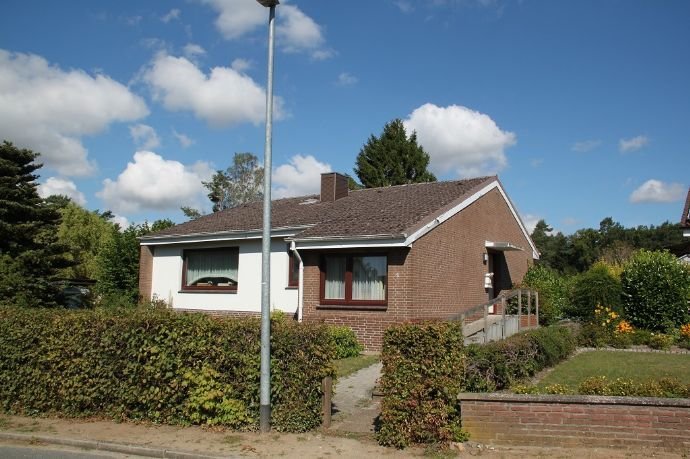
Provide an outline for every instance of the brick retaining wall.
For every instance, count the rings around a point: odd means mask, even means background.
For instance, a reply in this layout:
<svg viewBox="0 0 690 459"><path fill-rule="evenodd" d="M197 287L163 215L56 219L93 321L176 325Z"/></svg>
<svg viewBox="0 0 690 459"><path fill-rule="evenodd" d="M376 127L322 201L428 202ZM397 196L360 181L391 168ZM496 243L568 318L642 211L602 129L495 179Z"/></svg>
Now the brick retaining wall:
<svg viewBox="0 0 690 459"><path fill-rule="evenodd" d="M462 427L469 432L473 441L499 444L547 446L638 447L690 448L690 399L627 397L541 395L489 394L463 393L458 397L461 402Z"/></svg>

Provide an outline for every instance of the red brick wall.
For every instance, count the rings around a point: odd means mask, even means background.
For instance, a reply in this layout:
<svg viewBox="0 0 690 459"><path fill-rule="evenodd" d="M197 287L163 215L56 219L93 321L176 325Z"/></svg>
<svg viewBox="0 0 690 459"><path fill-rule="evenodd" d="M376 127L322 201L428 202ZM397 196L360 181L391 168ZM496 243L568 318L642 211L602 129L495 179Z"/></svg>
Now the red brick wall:
<svg viewBox="0 0 690 459"><path fill-rule="evenodd" d="M523 251L509 251L504 253L510 276L510 284L520 282L532 261L532 251L528 241L520 229L499 191L494 189L449 220L443 223L413 244L408 261L414 282L413 289L413 302L417 307L416 316L420 318L445 318L490 300L488 292L484 288L484 278L489 269L483 260L485 241L508 242L524 249Z"/></svg>
<svg viewBox="0 0 690 459"><path fill-rule="evenodd" d="M623 397L525 395L498 394L460 394L461 404L462 427L469 432L473 441L511 445L621 447L650 447L683 448L690 447L690 399L676 399Z"/></svg>
<svg viewBox="0 0 690 459"><path fill-rule="evenodd" d="M319 254L311 251L301 251L304 262L304 304L303 317L305 321L320 321L352 327L367 350L381 350L383 331L392 324L413 320L445 318L489 300L483 285L488 266L483 263L485 240L509 242L525 249L519 252L506 252L506 260L514 283L520 281L532 260L532 252L529 243L520 230L507 205L497 190L493 190L477 201L414 242L411 248L388 250L388 308L384 311L319 308L320 282Z"/></svg>
<svg viewBox="0 0 690 459"><path fill-rule="evenodd" d="M152 285L153 263L153 246L140 246L139 275L139 293L142 301L150 301L152 297Z"/></svg>

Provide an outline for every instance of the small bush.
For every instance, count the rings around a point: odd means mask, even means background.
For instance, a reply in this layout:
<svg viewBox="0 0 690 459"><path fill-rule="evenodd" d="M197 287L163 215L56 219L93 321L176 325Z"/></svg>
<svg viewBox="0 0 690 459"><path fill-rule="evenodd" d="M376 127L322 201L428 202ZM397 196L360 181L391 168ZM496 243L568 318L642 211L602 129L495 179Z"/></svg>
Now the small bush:
<svg viewBox="0 0 690 459"><path fill-rule="evenodd" d="M571 307L566 312L570 317L579 319L585 321L593 321L595 308L597 306L610 309L616 312L620 312L621 306L621 297L622 289L620 280L613 272L609 265L603 262L597 262L586 272L576 277L573 283L571 303Z"/></svg>
<svg viewBox="0 0 690 459"><path fill-rule="evenodd" d="M660 333L656 334L652 333L650 337L648 342L648 346L653 349L662 350L668 350L672 345L674 340L672 336L665 334Z"/></svg>
<svg viewBox="0 0 690 459"><path fill-rule="evenodd" d="M690 297L690 269L668 252L657 252L642 250L634 255L625 265L621 277L625 314L635 326L655 331L667 332L689 321L688 304Z"/></svg>
<svg viewBox="0 0 690 459"><path fill-rule="evenodd" d="M528 270L523 279L522 286L526 288L531 288L540 292L540 324L545 325L550 325L555 323L564 314L562 313L570 308L570 287L568 279L558 274L554 271L544 266L537 264L533 264Z"/></svg>
<svg viewBox="0 0 690 459"><path fill-rule="evenodd" d="M467 437L460 427L459 403L457 397L462 388L465 361L462 328L459 322L434 322L421 324L407 324L390 327L385 333L382 354L383 371L380 381L382 390L385 395L380 416L381 426L376 438L380 444L402 448L412 443L432 443L454 441L461 441Z"/></svg>
<svg viewBox="0 0 690 459"><path fill-rule="evenodd" d="M346 326L329 326L329 331L334 342L335 350L335 358L340 359L358 356L363 351L364 347L359 343L353 330Z"/></svg>
<svg viewBox="0 0 690 459"><path fill-rule="evenodd" d="M632 334L632 343L635 345L649 345L650 340L653 334L653 333L648 330L642 329L635 329Z"/></svg>

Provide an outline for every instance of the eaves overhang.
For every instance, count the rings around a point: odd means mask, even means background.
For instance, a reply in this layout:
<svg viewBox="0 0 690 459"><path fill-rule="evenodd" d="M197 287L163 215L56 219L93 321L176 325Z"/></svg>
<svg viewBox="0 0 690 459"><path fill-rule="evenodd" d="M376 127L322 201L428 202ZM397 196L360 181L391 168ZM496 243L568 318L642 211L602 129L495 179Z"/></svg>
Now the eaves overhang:
<svg viewBox="0 0 690 459"><path fill-rule="evenodd" d="M262 229L254 229L256 230L238 231L204 232L180 235L179 234L143 236L139 238L141 245L156 245L185 244L201 242L232 241L258 239L262 238ZM271 231L271 238L287 238L295 235L312 225L307 226L275 228Z"/></svg>

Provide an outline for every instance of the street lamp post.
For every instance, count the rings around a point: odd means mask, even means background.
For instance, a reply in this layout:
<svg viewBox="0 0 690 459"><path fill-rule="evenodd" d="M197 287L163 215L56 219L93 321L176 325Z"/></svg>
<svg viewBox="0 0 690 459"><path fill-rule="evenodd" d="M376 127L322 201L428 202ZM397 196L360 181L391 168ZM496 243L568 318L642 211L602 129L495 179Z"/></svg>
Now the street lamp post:
<svg viewBox="0 0 690 459"><path fill-rule="evenodd" d="M279 0L257 0L262 6L270 8L269 13L268 70L266 104L266 114L264 166L263 201L262 263L261 324L260 388L260 432L265 433L270 432L271 404L270 353L270 261L271 229L271 184L272 126L273 98L273 75L275 16L275 7L279 4Z"/></svg>

